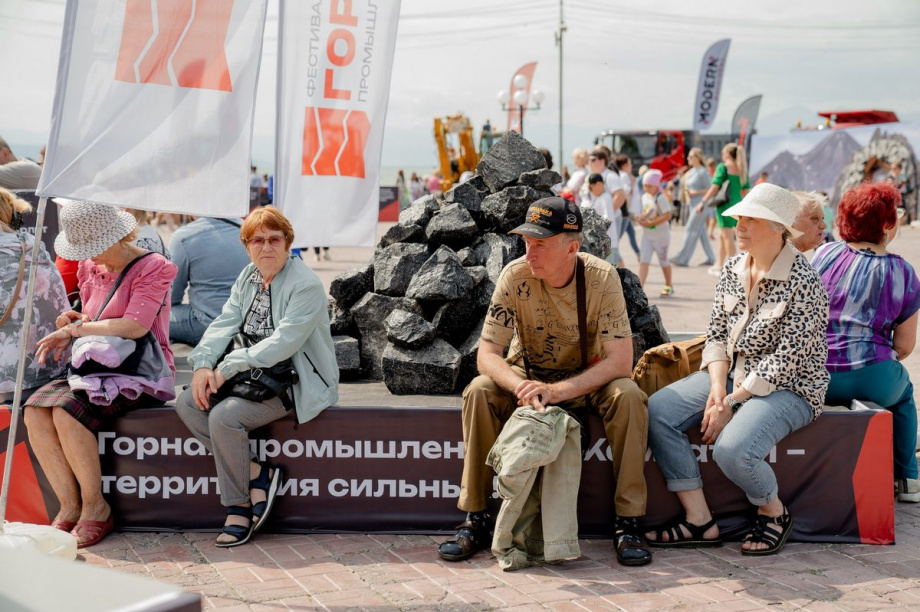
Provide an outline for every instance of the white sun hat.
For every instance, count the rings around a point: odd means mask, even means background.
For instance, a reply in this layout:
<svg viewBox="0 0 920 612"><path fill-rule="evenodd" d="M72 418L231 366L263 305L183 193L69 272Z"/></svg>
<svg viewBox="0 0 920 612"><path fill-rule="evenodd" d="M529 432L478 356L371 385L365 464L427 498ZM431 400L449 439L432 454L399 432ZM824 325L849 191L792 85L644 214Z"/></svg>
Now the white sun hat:
<svg viewBox="0 0 920 612"><path fill-rule="evenodd" d="M797 217L801 206L799 199L790 191L769 183L762 183L754 186L746 196L738 203L725 210L721 215L737 218L742 216L770 220L782 224L791 234L793 239L800 236L804 233L792 227Z"/></svg>
<svg viewBox="0 0 920 612"><path fill-rule="evenodd" d="M56 253L66 260L78 261L98 256L127 235L137 226L134 216L111 205L84 201L69 201L60 209L59 220L61 230L54 243Z"/></svg>

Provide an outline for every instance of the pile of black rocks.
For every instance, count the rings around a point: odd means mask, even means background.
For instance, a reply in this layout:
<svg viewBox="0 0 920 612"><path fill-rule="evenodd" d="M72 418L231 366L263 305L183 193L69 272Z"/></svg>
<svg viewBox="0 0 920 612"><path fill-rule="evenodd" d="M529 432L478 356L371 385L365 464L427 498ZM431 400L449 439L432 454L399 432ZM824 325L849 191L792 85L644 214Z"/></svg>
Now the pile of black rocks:
<svg viewBox="0 0 920 612"><path fill-rule="evenodd" d="M488 152L477 167L477 175L443 194L424 196L400 213L399 222L380 239L371 264L336 276L330 287L330 314L338 362L343 379L363 377L383 381L393 394L448 394L460 390L476 375L476 355L484 316L502 268L525 253L522 239L507 232L522 223L530 203L553 194L550 188L561 181L559 173L546 169L543 155L518 133L509 131ZM620 269L634 340L635 359L647 348L668 341L656 307L649 305L634 273ZM606 221L592 211L584 211L584 250L604 259L611 250Z"/></svg>

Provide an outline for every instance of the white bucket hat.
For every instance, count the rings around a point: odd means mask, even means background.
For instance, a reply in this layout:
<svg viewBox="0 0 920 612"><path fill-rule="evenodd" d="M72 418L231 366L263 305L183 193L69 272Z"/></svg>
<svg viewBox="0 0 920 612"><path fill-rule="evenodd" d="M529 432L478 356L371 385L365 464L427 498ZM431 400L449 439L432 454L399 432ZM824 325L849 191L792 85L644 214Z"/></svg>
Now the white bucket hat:
<svg viewBox="0 0 920 612"><path fill-rule="evenodd" d="M722 214L736 219L741 216L764 219L780 223L790 232L793 238L800 237L804 233L792 227L797 217L801 206L799 199L790 191L769 183L762 183L754 186L748 194L738 203L725 210Z"/></svg>
<svg viewBox="0 0 920 612"><path fill-rule="evenodd" d="M98 256L131 232L136 227L136 219L130 214L110 205L84 201L70 201L62 206L59 216L61 231L54 241L55 250L62 258L74 261L78 261Z"/></svg>

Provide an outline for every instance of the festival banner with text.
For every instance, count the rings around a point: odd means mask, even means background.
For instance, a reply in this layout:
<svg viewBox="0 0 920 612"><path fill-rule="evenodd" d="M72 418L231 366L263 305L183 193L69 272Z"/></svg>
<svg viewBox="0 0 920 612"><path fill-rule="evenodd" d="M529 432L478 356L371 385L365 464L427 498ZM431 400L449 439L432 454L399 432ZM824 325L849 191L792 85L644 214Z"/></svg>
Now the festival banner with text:
<svg viewBox="0 0 920 612"><path fill-rule="evenodd" d="M51 132L44 169L37 191L42 197L62 196L142 209L216 216L243 216L248 210L248 175L253 115L267 0L67 0Z"/></svg>
<svg viewBox="0 0 920 612"><path fill-rule="evenodd" d="M399 0L379 4L371 0L320 0L311 2L281 0L276 161L274 200L293 224L296 236L294 246L373 246L376 241L376 229L379 206L379 168L400 5Z"/></svg>
<svg viewBox="0 0 920 612"><path fill-rule="evenodd" d="M711 129L716 116L727 57L731 41L730 39L723 39L713 44L704 54L699 75L697 92L695 100L693 125L695 131L703 131Z"/></svg>

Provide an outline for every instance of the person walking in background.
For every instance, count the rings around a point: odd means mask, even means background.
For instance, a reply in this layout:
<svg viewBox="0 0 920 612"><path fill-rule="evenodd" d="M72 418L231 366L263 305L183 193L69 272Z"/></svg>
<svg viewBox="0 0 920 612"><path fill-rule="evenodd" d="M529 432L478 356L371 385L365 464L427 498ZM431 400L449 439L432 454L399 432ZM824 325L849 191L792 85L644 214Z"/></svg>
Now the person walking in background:
<svg viewBox="0 0 920 612"><path fill-rule="evenodd" d="M631 158L623 154L618 154L614 159L614 166L619 170L619 177L623 186L625 197L625 203L620 207L621 219L619 237L627 234L630 246L639 259L640 251L632 218L641 213L641 194L636 194L641 190L638 184L638 180L633 174L633 166ZM621 256L618 265L624 264Z"/></svg>
<svg viewBox="0 0 920 612"><path fill-rule="evenodd" d="M611 249L606 261L614 265L620 260L618 251L619 227L621 219L618 211L614 211L611 197L605 186L603 176L593 172L587 179L588 187L588 197L582 200L582 207L592 209L610 223L606 233L611 241Z"/></svg>
<svg viewBox="0 0 920 612"><path fill-rule="evenodd" d="M838 228L842 240L819 247L812 262L830 298L830 314L826 332L829 352L826 365L831 377L824 403L847 406L855 399L874 402L893 413L894 490L900 502L920 503L920 484L916 454L917 436L917 410L909 374L902 362L912 353L916 345L920 299L920 281L913 267L900 256L889 252L886 247L896 238L903 211L900 194L895 186L883 183L869 184L864 183L844 194L838 206Z"/></svg>
<svg viewBox="0 0 920 612"><path fill-rule="evenodd" d="M575 204L581 206L581 190L587 177L590 173L587 167L588 159L588 151L580 147L573 150L572 154L572 158L575 169L566 183L563 192L571 194L574 198Z"/></svg>
<svg viewBox="0 0 920 612"><path fill-rule="evenodd" d="M716 211L716 219L720 232L719 252L717 266L709 270L710 275L720 276L725 261L736 253L735 234L736 220L721 214L727 209L740 202L750 189L750 185L748 181L746 157L744 149L735 143L729 143L722 148L722 163L718 164L709 189L703 197L702 202L707 207L725 182L729 183L726 202L717 206Z"/></svg>
<svg viewBox="0 0 920 612"><path fill-rule="evenodd" d="M704 165L703 154L701 148L694 148L689 151L687 159L689 169L682 179L682 190L687 195L689 212L682 247L670 261L675 265L681 267L688 266L698 243L702 245L706 258L703 265L712 266L717 262L707 233L707 223L714 213L714 208L701 205L702 196L709 190L711 183L711 178Z"/></svg>
<svg viewBox="0 0 920 612"><path fill-rule="evenodd" d="M410 180L409 187L410 197L413 202L420 198L424 193L424 184L418 177L417 173L413 172Z"/></svg>
<svg viewBox="0 0 920 612"><path fill-rule="evenodd" d="M637 218L637 223L644 228L642 238L639 273L640 284L644 287L653 253L657 255L665 281L665 286L659 295L668 296L673 295L671 268L668 259L668 250L670 239L670 226L669 221L672 215L672 205L661 189L662 172L654 169L643 174L643 213Z"/></svg>
<svg viewBox="0 0 920 612"><path fill-rule="evenodd" d="M404 172L401 168L398 172L396 184L399 206L399 211L405 210L410 204L408 190L404 173Z"/></svg>
<svg viewBox="0 0 920 612"><path fill-rule="evenodd" d="M714 241L716 239L715 232L718 227L715 214L713 213L707 218L707 227L708 237L710 241ZM717 163L715 159L711 157L707 157L705 163L706 169L712 179L714 175L717 167Z"/></svg>

